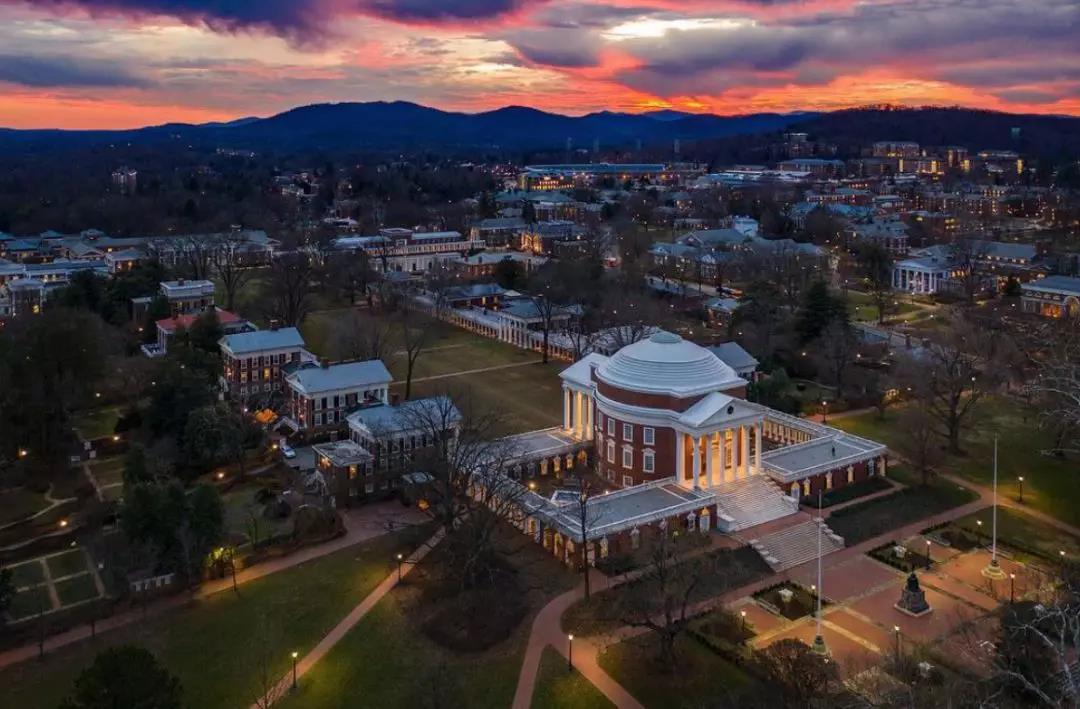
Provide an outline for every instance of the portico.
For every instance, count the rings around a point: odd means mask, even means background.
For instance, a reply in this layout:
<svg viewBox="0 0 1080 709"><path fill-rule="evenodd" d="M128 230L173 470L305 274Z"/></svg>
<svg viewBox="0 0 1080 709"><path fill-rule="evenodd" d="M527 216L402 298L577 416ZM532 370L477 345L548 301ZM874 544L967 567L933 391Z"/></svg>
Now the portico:
<svg viewBox="0 0 1080 709"><path fill-rule="evenodd" d="M763 420L751 423L729 426L703 433L676 429L676 483L695 489L707 489L762 473L761 458L763 439Z"/></svg>

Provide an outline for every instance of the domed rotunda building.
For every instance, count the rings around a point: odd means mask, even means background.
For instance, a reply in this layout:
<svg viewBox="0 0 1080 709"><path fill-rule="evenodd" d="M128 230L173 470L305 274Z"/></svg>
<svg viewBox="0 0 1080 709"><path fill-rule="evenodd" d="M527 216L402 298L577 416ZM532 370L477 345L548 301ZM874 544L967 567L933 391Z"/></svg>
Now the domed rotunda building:
<svg viewBox="0 0 1080 709"><path fill-rule="evenodd" d="M640 528L650 525L727 532L753 527L798 512L799 499L886 473L885 446L799 417L792 416L746 400L747 382L709 350L667 331L657 331L646 339L627 345L609 356L592 352L561 372L564 398L561 436L567 445L586 450L596 472L609 484L610 490L588 501L593 527L584 535L578 505L534 495L527 507L526 530L566 560L583 543L591 562L624 545L636 546Z"/></svg>

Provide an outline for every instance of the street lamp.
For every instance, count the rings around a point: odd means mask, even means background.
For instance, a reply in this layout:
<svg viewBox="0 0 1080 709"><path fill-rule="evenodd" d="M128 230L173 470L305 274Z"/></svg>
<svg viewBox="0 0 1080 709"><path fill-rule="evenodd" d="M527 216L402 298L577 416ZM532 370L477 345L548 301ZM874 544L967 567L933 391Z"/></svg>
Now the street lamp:
<svg viewBox="0 0 1080 709"><path fill-rule="evenodd" d="M982 527L983 523L982 520L976 520L977 528L977 535L981 542L982 536Z"/></svg>
<svg viewBox="0 0 1080 709"><path fill-rule="evenodd" d="M298 686L297 679L297 666L298 652L294 650L291 654L292 664L292 689L296 690Z"/></svg>
<svg viewBox="0 0 1080 709"><path fill-rule="evenodd" d="M746 626L746 615L747 615L745 610L741 610L740 613L741 618L742 630L745 634Z"/></svg>
<svg viewBox="0 0 1080 709"><path fill-rule="evenodd" d="M572 671L572 644L574 637L572 633L567 635L568 639L568 671Z"/></svg>
<svg viewBox="0 0 1080 709"><path fill-rule="evenodd" d="M1024 479L1023 475L1018 477L1019 491L1019 503L1023 505L1023 487Z"/></svg>
<svg viewBox="0 0 1080 709"><path fill-rule="evenodd" d="M821 404L822 408L822 423L825 424L827 423L828 404L827 400L822 400Z"/></svg>
<svg viewBox="0 0 1080 709"><path fill-rule="evenodd" d="M930 571L931 565L931 558L930 554L931 546L931 541L926 539L926 569Z"/></svg>
<svg viewBox="0 0 1080 709"><path fill-rule="evenodd" d="M403 556L401 552L396 555L398 575L398 583L402 582L402 574Z"/></svg>
<svg viewBox="0 0 1080 709"><path fill-rule="evenodd" d="M1010 603L1015 603L1015 573L1009 573L1010 583Z"/></svg>
<svg viewBox="0 0 1080 709"><path fill-rule="evenodd" d="M901 639L901 630L898 625L894 625L895 642L895 646L896 660L898 664L900 659L901 645L900 647Z"/></svg>

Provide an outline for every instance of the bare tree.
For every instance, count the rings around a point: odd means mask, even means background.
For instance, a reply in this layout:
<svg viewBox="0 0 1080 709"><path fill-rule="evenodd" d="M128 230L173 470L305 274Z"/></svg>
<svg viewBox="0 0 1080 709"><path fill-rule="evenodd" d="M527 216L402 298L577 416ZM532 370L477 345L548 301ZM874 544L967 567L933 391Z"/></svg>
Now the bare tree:
<svg viewBox="0 0 1080 709"><path fill-rule="evenodd" d="M175 243L179 251L177 255L177 264L194 279L198 280L210 278L213 256L219 248L221 237L216 234L189 234L177 238Z"/></svg>
<svg viewBox="0 0 1080 709"><path fill-rule="evenodd" d="M923 485L929 484L936 466L942 460L941 437L935 429L934 422L921 401L917 400L904 410L897 425L898 437L896 445L897 451L914 468L913 472L920 475Z"/></svg>
<svg viewBox="0 0 1080 709"><path fill-rule="evenodd" d="M1054 447L1051 452L1060 456L1080 453L1080 328L1072 324L1055 321L1047 327L1040 328L1036 341L1037 350L1034 354L1035 376L1028 382L1028 388L1040 401L1040 423L1054 433Z"/></svg>
<svg viewBox="0 0 1080 709"><path fill-rule="evenodd" d="M575 516L581 538L581 556L579 568L583 574L585 586L585 598L589 599L591 595L589 547L593 531L597 526L603 515L599 510L597 504L589 504L596 497L596 492L589 481L584 480L580 489L575 510Z"/></svg>
<svg viewBox="0 0 1080 709"><path fill-rule="evenodd" d="M414 466L431 477L425 490L426 513L448 533L446 560L452 576L459 579L462 589L490 584L494 572L495 536L499 524L518 516L525 488L506 474L506 468L520 453L511 442L498 436L499 414L493 411L479 411L472 408L466 399L459 397L460 407L446 394L416 401L401 412L408 428L432 444L422 449L422 454Z"/></svg>
<svg viewBox="0 0 1080 709"><path fill-rule="evenodd" d="M221 237L209 255L212 267L222 285L225 296L225 309L230 311L234 308L237 295L242 291L255 275L256 271L244 265L243 250L247 241L240 233L229 233Z"/></svg>
<svg viewBox="0 0 1080 709"><path fill-rule="evenodd" d="M416 362L426 347L432 334L431 324L423 313L417 309L416 305L406 296L401 301L398 316L398 321L400 325L402 345L406 360L406 376L404 397L408 399L411 395L411 385Z"/></svg>
<svg viewBox="0 0 1080 709"><path fill-rule="evenodd" d="M954 240L947 250L954 276L953 277L960 287L966 302L970 303L974 301L976 295L986 287L987 281L985 270L986 258L990 248L989 242L966 238Z"/></svg>
<svg viewBox="0 0 1080 709"><path fill-rule="evenodd" d="M334 339L337 350L343 358L365 360L382 359L390 354L392 325L382 319L369 318L356 311L351 311L348 315L334 324Z"/></svg>
<svg viewBox="0 0 1080 709"><path fill-rule="evenodd" d="M906 382L915 397L921 400L923 409L931 420L935 422L938 431L947 441L950 452L961 453L961 435L977 406L987 394L996 390L1000 384L1003 370L999 365L1009 351L1009 343L1000 332L992 328L983 327L967 319L953 316L939 340L928 344L902 364Z"/></svg>
<svg viewBox="0 0 1080 709"><path fill-rule="evenodd" d="M892 288L893 259L888 250L878 244L870 243L860 248L858 257L863 283L878 312L878 324L882 325L893 308L895 297Z"/></svg>
<svg viewBox="0 0 1080 709"><path fill-rule="evenodd" d="M271 263L269 270L269 285L273 298L273 313L284 325L297 327L306 316L311 306L312 289L311 282L314 272L310 257L301 252L279 254Z"/></svg>
<svg viewBox="0 0 1080 709"><path fill-rule="evenodd" d="M821 332L812 351L820 366L826 371L830 381L836 388L836 396L843 399L849 369L854 361L858 345L856 337L850 325L845 321L835 319Z"/></svg>
<svg viewBox="0 0 1080 709"><path fill-rule="evenodd" d="M691 620L690 610L693 603L699 599L699 590L702 580L714 571L707 555L697 553L708 540L698 534L673 534L663 527L648 540L646 564L638 577L624 585L616 595L614 613L624 624L652 631L659 643L661 659L667 668L675 668L675 641L687 628Z"/></svg>
<svg viewBox="0 0 1080 709"><path fill-rule="evenodd" d="M778 689L791 706L811 706L815 699L820 699L828 693L830 685L836 682L839 677L836 664L823 654L815 653L811 647L798 639L788 638L773 643L756 654L755 663L760 672L769 679L769 683L774 689Z"/></svg>

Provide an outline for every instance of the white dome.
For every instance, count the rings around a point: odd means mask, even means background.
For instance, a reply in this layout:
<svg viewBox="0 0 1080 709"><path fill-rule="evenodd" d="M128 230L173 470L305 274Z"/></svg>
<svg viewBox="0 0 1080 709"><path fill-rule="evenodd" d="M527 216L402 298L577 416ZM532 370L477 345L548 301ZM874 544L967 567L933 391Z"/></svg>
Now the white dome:
<svg viewBox="0 0 1080 709"><path fill-rule="evenodd" d="M732 388L745 383L734 371L711 352L670 332L658 331L647 339L623 347L596 369L598 378L615 387L638 392L684 397Z"/></svg>

